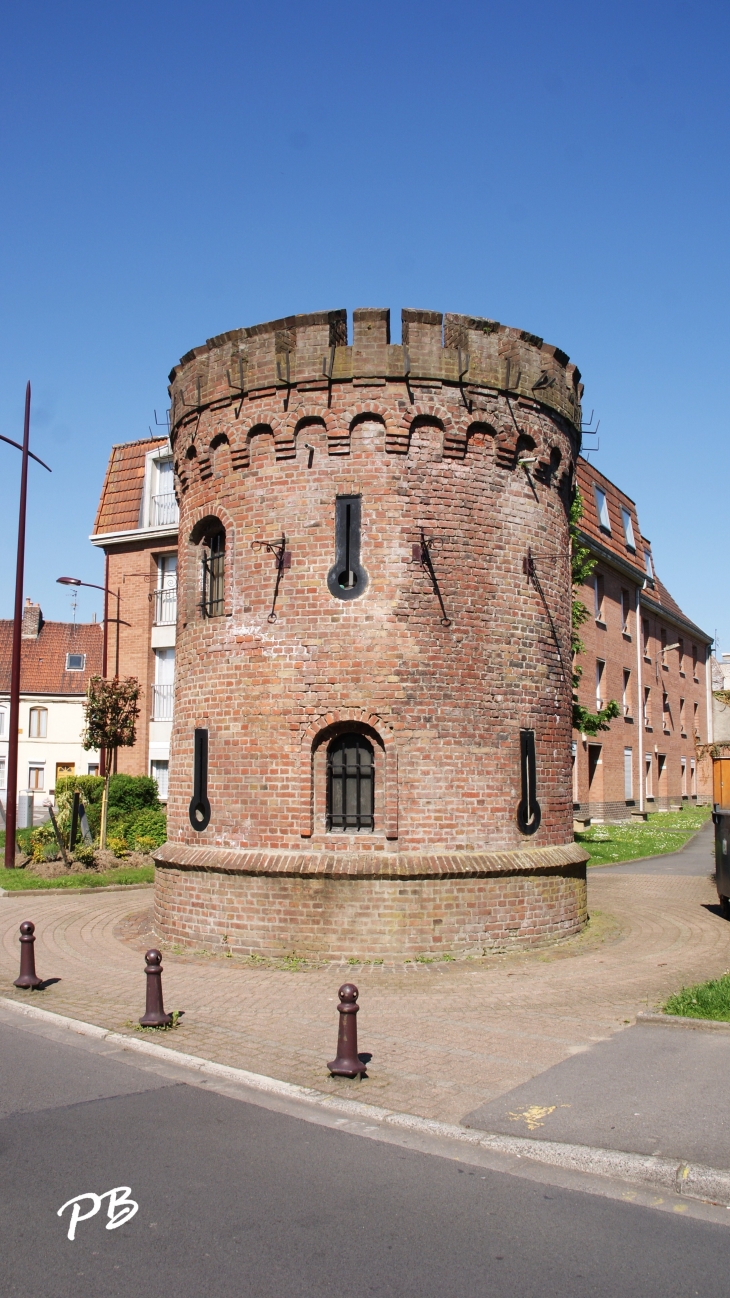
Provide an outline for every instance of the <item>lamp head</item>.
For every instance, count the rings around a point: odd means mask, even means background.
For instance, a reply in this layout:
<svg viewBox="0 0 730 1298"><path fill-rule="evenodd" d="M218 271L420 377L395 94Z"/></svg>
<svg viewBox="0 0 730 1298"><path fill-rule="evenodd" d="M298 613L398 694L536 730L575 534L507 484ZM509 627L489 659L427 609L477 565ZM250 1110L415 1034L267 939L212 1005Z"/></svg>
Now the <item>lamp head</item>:
<svg viewBox="0 0 730 1298"><path fill-rule="evenodd" d="M73 586L80 586L82 583L80 579L69 577L61 577L56 579L58 584L61 584Z"/></svg>

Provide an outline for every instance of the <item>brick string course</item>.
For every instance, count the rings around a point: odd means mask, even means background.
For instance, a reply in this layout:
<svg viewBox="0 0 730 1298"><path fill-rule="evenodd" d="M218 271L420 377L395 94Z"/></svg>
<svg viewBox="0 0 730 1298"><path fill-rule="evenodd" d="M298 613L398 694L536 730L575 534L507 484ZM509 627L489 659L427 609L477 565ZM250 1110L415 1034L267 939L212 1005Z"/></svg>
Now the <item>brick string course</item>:
<svg viewBox="0 0 730 1298"><path fill-rule="evenodd" d="M180 506L177 672L169 799L169 838L158 869L158 922L171 939L218 944L235 927L241 950L316 949L335 953L354 940L364 956L443 944L447 932L456 947L577 930L585 914L584 853L572 847L571 871L540 870L541 852L573 843L570 759L570 570L567 514L580 435L580 376L564 354L533 336L483 319L403 311L403 345L390 345L387 311L355 311L353 345L348 346L344 311L296 317L226 334L187 354L171 374L171 433ZM315 854L423 854L423 880L409 884L373 879L279 879L201 871L174 858L188 845L214 852L261 849ZM325 832L326 750L331 737L348 729L367 735L375 751L375 833L354 835ZM334 525L337 495L362 498L361 562L369 580L363 595L345 602L330 595L326 577L335 560ZM201 539L207 518L217 518L226 529L225 616L205 619L201 612ZM498 869L457 881L434 877L424 858L441 853L522 853L528 877ZM535 730L541 827L529 840L518 829L521 727ZM194 727L209 729L211 825L201 834L189 826ZM274 622L268 622L276 576L274 557L251 542L277 540L284 533L292 564L283 572ZM429 578L414 553L422 531L433 540L433 560L450 624L446 628ZM547 608L522 569L528 547L533 554Z"/></svg>

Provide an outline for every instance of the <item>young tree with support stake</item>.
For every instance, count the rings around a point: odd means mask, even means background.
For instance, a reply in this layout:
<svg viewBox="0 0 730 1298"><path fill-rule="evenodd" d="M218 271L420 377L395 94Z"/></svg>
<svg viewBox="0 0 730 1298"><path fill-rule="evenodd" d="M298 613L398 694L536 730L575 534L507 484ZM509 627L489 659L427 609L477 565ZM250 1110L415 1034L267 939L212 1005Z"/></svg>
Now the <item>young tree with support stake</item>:
<svg viewBox="0 0 730 1298"><path fill-rule="evenodd" d="M131 677L121 680L115 676L111 681L96 675L89 680L84 708L86 725L82 740L83 746L86 750L105 748L108 754L102 803L100 837L100 848L106 848L109 783L113 760L118 747L132 747L136 740L136 721L140 713L138 702L140 687L138 679Z"/></svg>

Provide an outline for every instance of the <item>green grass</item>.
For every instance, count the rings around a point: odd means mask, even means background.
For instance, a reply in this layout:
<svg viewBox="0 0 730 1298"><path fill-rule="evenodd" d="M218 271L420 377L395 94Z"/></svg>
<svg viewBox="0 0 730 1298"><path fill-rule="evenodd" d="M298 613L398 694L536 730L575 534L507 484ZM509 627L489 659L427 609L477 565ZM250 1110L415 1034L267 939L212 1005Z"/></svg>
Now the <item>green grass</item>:
<svg viewBox="0 0 730 1298"><path fill-rule="evenodd" d="M627 824L598 824L575 834L575 841L585 846L590 853L590 867L632 860L646 856L658 855L678 850L707 820L711 813L710 806L692 806L681 812L650 813L646 822L636 820Z"/></svg>
<svg viewBox="0 0 730 1298"><path fill-rule="evenodd" d="M724 1021L730 1021L730 971L718 979L708 981L682 990L669 998L663 1008L664 1013L677 1016Z"/></svg>
<svg viewBox="0 0 730 1298"><path fill-rule="evenodd" d="M69 889L87 887L101 887L105 885L118 884L150 883L154 882L154 866L150 865L137 868L121 867L104 872L90 871L53 878L43 878L30 874L24 869L0 870L0 887L9 891L28 889Z"/></svg>

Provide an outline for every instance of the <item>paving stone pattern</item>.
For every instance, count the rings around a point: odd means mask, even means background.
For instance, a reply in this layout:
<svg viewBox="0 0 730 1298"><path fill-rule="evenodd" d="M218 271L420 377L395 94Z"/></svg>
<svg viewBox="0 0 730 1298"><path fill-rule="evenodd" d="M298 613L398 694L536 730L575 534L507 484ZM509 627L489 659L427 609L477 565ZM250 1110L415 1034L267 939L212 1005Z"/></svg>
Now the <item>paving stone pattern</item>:
<svg viewBox="0 0 730 1298"><path fill-rule="evenodd" d="M180 1028L153 1038L170 1047L243 1068L440 1120L457 1121L471 1110L619 1030L642 1009L652 1008L683 984L722 974L730 964L730 926L719 915L715 890L708 876L606 875L588 881L591 922L585 934L541 951L451 963L357 966L338 964L291 970L220 957L181 955L164 948L166 1008L186 1011ZM150 923L152 892L145 891L1 898L0 903L0 983L3 995L121 1031L131 1031L144 1006L143 952L153 941ZM337 1030L336 988L348 978L360 986L360 1050L373 1053L367 1081L329 1080L324 1062L333 1056ZM18 925L28 917L36 923L38 973L61 979L40 993L20 993L11 986L18 967Z"/></svg>

